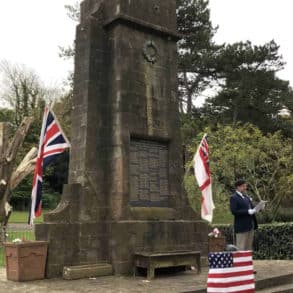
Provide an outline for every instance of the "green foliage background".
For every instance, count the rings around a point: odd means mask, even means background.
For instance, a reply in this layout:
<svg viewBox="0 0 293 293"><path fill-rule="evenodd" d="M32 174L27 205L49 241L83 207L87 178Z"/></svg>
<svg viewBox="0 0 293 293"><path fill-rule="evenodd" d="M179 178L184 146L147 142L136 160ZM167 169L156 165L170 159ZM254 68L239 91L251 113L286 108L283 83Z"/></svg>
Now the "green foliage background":
<svg viewBox="0 0 293 293"><path fill-rule="evenodd" d="M292 181L293 166L292 155L292 139L286 138L279 132L265 135L256 127L250 124L240 125L234 128L228 125L218 125L216 129L206 128L206 131L209 135L209 154L212 179L213 195L216 208L215 213L225 215L229 212L229 196L233 193L235 179L244 178L248 181L249 187L248 194L257 202L261 199L269 201L265 213L261 215L264 221L273 221L277 217L279 208L283 203L292 199L292 192L293 188ZM188 155L189 159L184 181L184 185L193 208L199 212L200 208L200 192L195 181L192 166L192 157L204 133L199 133L188 147Z"/></svg>
<svg viewBox="0 0 293 293"><path fill-rule="evenodd" d="M259 229L255 231L254 245L254 259L293 259L293 221L288 223L281 223L267 224L259 225ZM219 225L215 226L226 236L227 243L233 243L233 229L231 225Z"/></svg>

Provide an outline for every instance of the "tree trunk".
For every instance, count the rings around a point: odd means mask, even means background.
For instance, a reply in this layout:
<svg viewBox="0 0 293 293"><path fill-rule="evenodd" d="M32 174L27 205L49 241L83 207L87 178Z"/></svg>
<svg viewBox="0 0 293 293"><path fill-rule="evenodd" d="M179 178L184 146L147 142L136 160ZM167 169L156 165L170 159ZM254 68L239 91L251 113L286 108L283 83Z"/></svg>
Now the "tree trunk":
<svg viewBox="0 0 293 293"><path fill-rule="evenodd" d="M8 204L11 192L27 175L33 171L34 163L34 158L36 155L36 149L34 148L27 154L21 163L13 173L13 169L15 164L15 159L18 151L22 145L23 141L33 120L32 118L26 116L23 120L15 134L12 140L9 142L11 131L8 123L0 123L0 218L2 229L2 234L1 232L2 239L0 240L5 241L6 237L6 227L9 217L11 213L11 206Z"/></svg>
<svg viewBox="0 0 293 293"><path fill-rule="evenodd" d="M235 128L237 123L238 113L238 109L236 105L233 112L233 114L232 127Z"/></svg>
<svg viewBox="0 0 293 293"><path fill-rule="evenodd" d="M14 190L25 177L34 171L36 161L37 153L37 148L33 147L26 155L22 162L19 165L13 173L11 177L10 184L10 190ZM9 197L8 200L9 202Z"/></svg>

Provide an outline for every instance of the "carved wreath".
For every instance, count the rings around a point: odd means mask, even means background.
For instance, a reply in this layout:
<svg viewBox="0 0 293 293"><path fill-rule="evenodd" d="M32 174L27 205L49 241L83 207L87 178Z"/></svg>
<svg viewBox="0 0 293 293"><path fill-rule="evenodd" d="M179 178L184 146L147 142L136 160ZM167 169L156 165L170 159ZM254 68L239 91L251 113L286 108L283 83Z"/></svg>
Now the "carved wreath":
<svg viewBox="0 0 293 293"><path fill-rule="evenodd" d="M154 64L157 61L158 51L157 47L154 42L150 40L145 43L143 49L143 54L145 58L148 62L150 62Z"/></svg>

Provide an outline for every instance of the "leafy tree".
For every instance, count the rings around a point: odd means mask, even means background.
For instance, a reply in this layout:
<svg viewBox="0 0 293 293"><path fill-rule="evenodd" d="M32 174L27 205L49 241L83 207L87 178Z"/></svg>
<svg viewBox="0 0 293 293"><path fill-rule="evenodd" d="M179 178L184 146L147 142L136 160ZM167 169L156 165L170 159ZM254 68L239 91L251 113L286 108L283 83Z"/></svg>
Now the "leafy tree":
<svg viewBox="0 0 293 293"><path fill-rule="evenodd" d="M33 147L38 146L44 108L45 103L50 104L54 101L54 109L57 117L62 117L61 122L63 130L68 134L70 131L70 111L71 107L70 100L70 96L62 95L62 89L55 87L47 87L41 82L38 76L34 71L23 65L14 65L7 62L1 62L2 81L0 84L1 99L7 102L8 108L0 109L0 122L10 122L16 131L20 119L27 115L32 116L34 120L27 134L22 148L17 152L16 163L18 165L26 153ZM68 179L66 177L68 165L68 153L58 160L52 164L44 174L44 193L52 194L57 191L61 192L63 183ZM27 205L27 200L30 196L32 185L32 178L29 177L27 180L23 180L14 191L15 198L11 200L14 205L19 206L17 203L22 202L24 206Z"/></svg>
<svg viewBox="0 0 293 293"><path fill-rule="evenodd" d="M17 127L24 117L29 116L40 117L41 115L40 106L46 101L52 100L59 94L56 88L49 88L44 86L41 82L37 74L31 69L23 65L13 64L3 60L0 64L0 71L2 74L2 80L0 86L0 98L8 104L8 106L14 110L14 123Z"/></svg>
<svg viewBox="0 0 293 293"><path fill-rule="evenodd" d="M256 127L250 124L245 125L236 125L235 127L218 125L218 130L205 129L209 135L210 157L211 171L212 175L214 192L213 192L217 208L228 211L228 195L232 193L234 189L233 185L236 179L241 178L245 178L249 184L249 193L257 201L261 198L269 201L267 212L272 219L276 214L283 199L292 199L292 174L293 172L292 139L283 137L279 131L273 134L265 135ZM192 173L186 175L187 191L191 189L190 184L195 184ZM190 152L194 153L202 137L202 132L196 138ZM194 191L189 197L194 198L195 193L199 198L199 190Z"/></svg>
<svg viewBox="0 0 293 293"><path fill-rule="evenodd" d="M0 108L0 122L10 122L14 121L14 111L11 109L4 108Z"/></svg>
<svg viewBox="0 0 293 293"><path fill-rule="evenodd" d="M181 111L185 103L186 105L186 112L191 113L193 107L193 103L197 96L210 86L212 85L212 80L217 78L216 65L216 55L222 46L216 45L212 39L218 29L212 26L210 19L210 11L208 7L209 1L207 0L177 0L177 16L178 30L184 37L178 42L179 64L179 93L181 104Z"/></svg>
<svg viewBox="0 0 293 293"><path fill-rule="evenodd" d="M67 16L72 20L77 23L79 21L80 15L80 4L81 0L77 1L76 0L73 4L69 5L65 5L65 8L67 12ZM75 48L74 44L70 45L66 46L68 47L59 46L59 51L60 49L59 56L62 58L66 59L70 59L74 57L75 53Z"/></svg>
<svg viewBox="0 0 293 293"><path fill-rule="evenodd" d="M18 161L30 150L32 146L36 146L38 144L44 108L45 104L50 104L59 99L62 95L62 88L45 86L41 81L38 75L35 71L24 65L12 64L6 61L2 61L0 64L0 71L2 78L0 85L0 100L7 102L7 109L1 109L0 115L4 118L0 121L6 121L12 123L14 130L18 127L23 118L29 116L33 117L33 122L25 139L23 147L19 153L17 161Z"/></svg>
<svg viewBox="0 0 293 293"><path fill-rule="evenodd" d="M282 126L285 130L287 122L280 117L279 112L285 107L292 110L292 103L293 93L288 81L281 80L275 74L283 68L284 62L278 51L279 47L274 41L258 46L253 45L248 41L225 46L221 51L218 57L217 71L223 80L222 88L219 93L213 98L208 99L205 109L206 112L211 114L223 123L236 125L239 121L252 123L261 129L266 132L273 132L277 130Z"/></svg>
<svg viewBox="0 0 293 293"><path fill-rule="evenodd" d="M69 5L65 5L65 9L67 10L67 16L74 21L79 21L80 15L80 4L81 0L77 0L79 1L75 1L73 4Z"/></svg>

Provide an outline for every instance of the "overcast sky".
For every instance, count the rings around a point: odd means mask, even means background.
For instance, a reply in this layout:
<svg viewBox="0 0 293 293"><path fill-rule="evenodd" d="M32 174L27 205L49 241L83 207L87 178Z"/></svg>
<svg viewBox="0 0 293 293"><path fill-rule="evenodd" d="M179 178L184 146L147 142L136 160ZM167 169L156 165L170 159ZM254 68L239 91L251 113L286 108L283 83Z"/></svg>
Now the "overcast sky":
<svg viewBox="0 0 293 293"><path fill-rule="evenodd" d="M0 60L5 59L9 61L24 64L36 70L36 71L47 84L61 83L66 77L68 70L73 66L68 62L64 61L58 57L59 50L57 46L67 45L73 42L75 34L75 23L67 17L64 5L70 3L75 3L71 0L0 0Z"/></svg>
<svg viewBox="0 0 293 293"><path fill-rule="evenodd" d="M293 0L210 0L211 15L211 19L214 25L219 25L219 29L214 39L219 43L226 42L230 43L240 41L251 40L253 44L261 45L273 39L280 47L280 52L287 63L284 70L278 75L282 78L290 81L291 86L293 86L293 36L292 32L293 24L293 19L292 15L293 9Z"/></svg>
<svg viewBox="0 0 293 293"><path fill-rule="evenodd" d="M25 64L34 69L47 84L56 84L66 78L68 70L73 66L69 63L62 60L58 57L58 46L71 44L75 34L75 24L66 15L64 4L72 4L75 0L0 0L0 60L5 59L12 62ZM279 76L289 81L293 86L293 37L292 33L293 23L292 10L293 12L293 0L210 0L211 18L214 25L220 25L216 38L217 43L251 40L255 44L262 44L273 39L281 46L280 50L287 64Z"/></svg>

